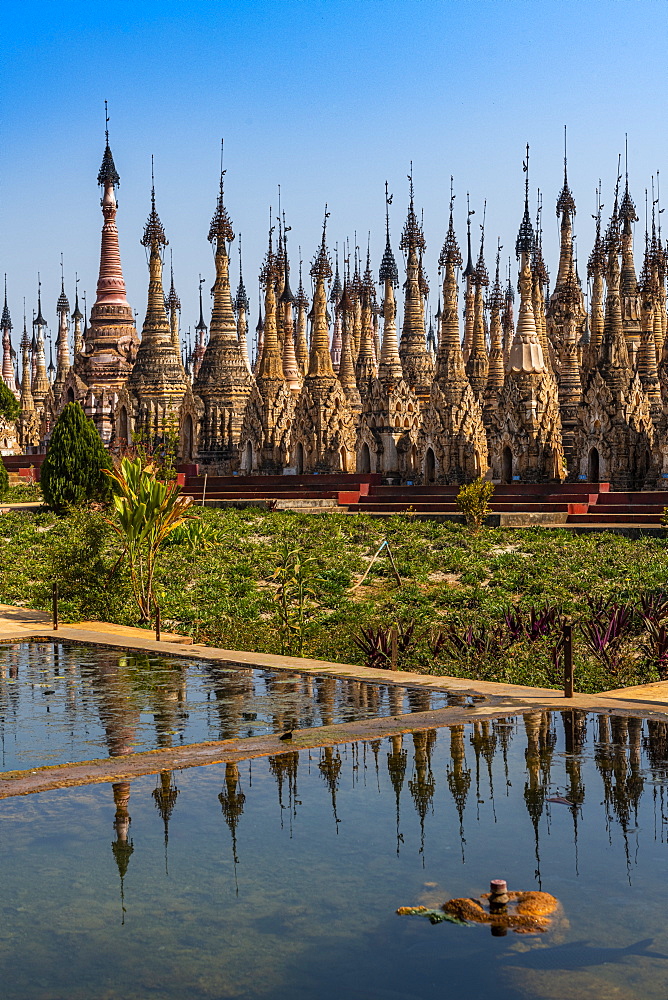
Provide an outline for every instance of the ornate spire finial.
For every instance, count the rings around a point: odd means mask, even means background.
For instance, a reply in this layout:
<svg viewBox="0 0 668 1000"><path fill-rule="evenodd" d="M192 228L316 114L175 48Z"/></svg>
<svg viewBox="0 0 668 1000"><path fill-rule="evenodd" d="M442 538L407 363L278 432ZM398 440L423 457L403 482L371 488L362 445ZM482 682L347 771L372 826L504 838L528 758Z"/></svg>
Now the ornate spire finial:
<svg viewBox="0 0 668 1000"><path fill-rule="evenodd" d="M33 326L47 327L46 321L42 315L41 302L41 276L38 271L38 306L37 315L33 321Z"/></svg>
<svg viewBox="0 0 668 1000"><path fill-rule="evenodd" d="M602 210L604 206L601 202L601 181L600 178L596 191L596 201L597 209L596 214L592 216L596 223L596 235L594 245L588 261L588 276L593 277L595 273L603 274L605 266L604 254L601 236L601 220Z"/></svg>
<svg viewBox="0 0 668 1000"><path fill-rule="evenodd" d="M628 158L628 134L625 134L625 188L624 193L619 210L619 218L624 222L632 223L638 221L635 205L629 191Z"/></svg>
<svg viewBox="0 0 668 1000"><path fill-rule="evenodd" d="M529 209L529 145L527 142L526 147L526 157L523 163L523 171L525 174L525 207L523 217L516 242L516 256L519 259L523 253L531 254L534 243L534 238L533 229L530 218Z"/></svg>
<svg viewBox="0 0 668 1000"><path fill-rule="evenodd" d="M57 314L65 313L69 313L70 309L69 302L65 293L64 284L64 270L63 255L61 252L61 292L57 302Z"/></svg>
<svg viewBox="0 0 668 1000"><path fill-rule="evenodd" d="M0 327L4 330L12 330L12 325L7 302L7 276L5 272L4 279L4 303L2 315L0 322Z"/></svg>
<svg viewBox="0 0 668 1000"><path fill-rule="evenodd" d="M235 301L235 309L239 312L241 311L248 312L250 308L250 303L243 279L242 266L242 254L241 233L239 233L239 284L237 290Z"/></svg>
<svg viewBox="0 0 668 1000"><path fill-rule="evenodd" d="M151 193L151 210L144 229L144 234L140 242L145 248L155 249L160 253L160 247L164 247L168 245L164 229L161 222L156 209L155 198L154 171L154 159L152 155L151 160L152 190Z"/></svg>
<svg viewBox="0 0 668 1000"><path fill-rule="evenodd" d="M453 192L453 179L451 175L451 181L448 230L439 259L439 267L445 267L449 264L456 268L461 266L462 262L462 258L455 234L453 220L453 213L455 196ZM469 229L469 257L470 255L470 219L468 219Z"/></svg>
<svg viewBox="0 0 668 1000"><path fill-rule="evenodd" d="M329 297L329 301L335 306L337 305L341 297L342 291L339 269L338 241L335 246L335 273Z"/></svg>
<svg viewBox="0 0 668 1000"><path fill-rule="evenodd" d="M386 244L379 272L379 278L380 282L390 281L393 287L398 287L398 268L392 251L390 239L389 216L389 208L394 197L388 193L388 183L386 180L385 185L386 221Z"/></svg>
<svg viewBox="0 0 668 1000"><path fill-rule="evenodd" d="M316 279L321 278L328 280L332 277L332 269L331 262L326 245L326 231L327 219L330 214L327 210L327 205L325 205L321 246L317 255L311 268L311 276Z"/></svg>
<svg viewBox="0 0 668 1000"><path fill-rule="evenodd" d="M179 312L181 311L181 303L175 289L174 282L173 259L173 253L170 248L170 267L171 281L170 290L167 299L167 306L170 311L175 310Z"/></svg>
<svg viewBox="0 0 668 1000"><path fill-rule="evenodd" d="M411 171L408 176L410 197L407 217L400 243L401 249L406 251L417 250L426 251L426 244L421 226L416 217L414 207L414 190L412 160L411 162Z"/></svg>
<svg viewBox="0 0 668 1000"><path fill-rule="evenodd" d="M618 156L618 164L615 188L615 195L612 214L606 232L603 243L604 251L609 254L614 251L618 253L620 245L619 220L619 190L622 177L620 170L621 168L621 153Z"/></svg>
<svg viewBox="0 0 668 1000"><path fill-rule="evenodd" d="M207 327L203 315L202 292L202 287L205 281L205 280L200 273L199 278L199 301L200 313L198 322L195 329L198 332L205 330Z"/></svg>
<svg viewBox="0 0 668 1000"><path fill-rule="evenodd" d="M463 276L467 278L473 278L475 274L475 270L472 259L471 238L471 217L475 214L475 210L470 210L470 198L468 190L467 193L467 264L465 270L464 268Z"/></svg>
<svg viewBox="0 0 668 1000"><path fill-rule="evenodd" d="M216 250L226 250L226 242L232 242L235 238L230 219L224 204L224 178L226 171L223 167L223 160L224 140L221 138L221 165L219 194L214 215L213 215L208 236L208 241L212 243L216 242Z"/></svg>
<svg viewBox="0 0 668 1000"><path fill-rule="evenodd" d="M567 147L566 124L564 127L564 182L562 190L557 200L556 207L556 215L560 216L567 213L571 217L576 214L576 208L573 196L568 184L567 173Z"/></svg>
<svg viewBox="0 0 668 1000"><path fill-rule="evenodd" d="M497 242L496 267L495 274L495 279L489 299L489 304L490 308L496 308L501 309L504 303L504 294L501 286L500 277L500 254L503 247L498 237Z"/></svg>
<svg viewBox="0 0 668 1000"><path fill-rule="evenodd" d="M108 127L109 121L107 101L105 101L105 140L106 144L102 162L98 176L98 184L101 188L109 185L116 187L120 187L120 177L116 169L109 144L109 132Z"/></svg>
<svg viewBox="0 0 668 1000"><path fill-rule="evenodd" d="M268 247L260 273L260 281L265 289L270 281L274 281L275 277L276 259L273 250L273 233L275 228L272 224L272 208L270 205L269 213Z"/></svg>
<svg viewBox="0 0 668 1000"><path fill-rule="evenodd" d="M475 270L475 274L474 279L476 283L482 287L489 285L489 278L484 259L484 244L485 230L486 208L486 200L485 198L483 212L483 220L480 226L481 232L481 238L479 255Z"/></svg>

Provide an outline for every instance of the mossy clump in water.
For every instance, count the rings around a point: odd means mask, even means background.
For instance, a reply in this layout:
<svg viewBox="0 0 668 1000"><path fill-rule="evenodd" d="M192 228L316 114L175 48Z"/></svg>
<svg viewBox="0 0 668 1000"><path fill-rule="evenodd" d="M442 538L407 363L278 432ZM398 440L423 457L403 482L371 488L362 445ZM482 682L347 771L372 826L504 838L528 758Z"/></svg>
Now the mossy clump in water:
<svg viewBox="0 0 668 1000"><path fill-rule="evenodd" d="M479 899L459 898L450 900L443 905L444 912L461 920L490 925L496 927L510 929L517 933L543 933L549 929L560 905L557 899L549 893L537 891L507 892L508 902L506 906L497 912L491 912L489 904L490 894L485 892Z"/></svg>

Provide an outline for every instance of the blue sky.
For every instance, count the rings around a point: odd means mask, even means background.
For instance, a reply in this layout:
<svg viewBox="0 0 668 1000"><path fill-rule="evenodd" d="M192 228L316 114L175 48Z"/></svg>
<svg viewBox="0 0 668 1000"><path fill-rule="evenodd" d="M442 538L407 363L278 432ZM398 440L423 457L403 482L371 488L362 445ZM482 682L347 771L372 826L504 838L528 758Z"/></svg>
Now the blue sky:
<svg viewBox="0 0 668 1000"><path fill-rule="evenodd" d="M523 208L522 156L530 142L532 203L538 186L544 193L544 238L548 269L556 272L558 231L554 207L561 183L563 126L568 125L569 179L578 207L575 229L582 263L591 249L596 183L602 178L605 207L611 207L617 160L628 131L630 187L642 219L645 187L660 168L668 201L668 140L666 134L668 10L663 0L479 0L306 0L114 3L4 0L2 58L0 66L0 269L8 274L9 301L16 330L26 296L29 322L35 302L37 271L42 272L44 313L55 329L61 251L65 261L66 288L73 304L75 270L92 305L97 274L101 217L96 179L104 144L104 99L109 100L111 145L121 178L118 223L129 299L143 321L148 273L139 240L149 207L151 153L155 156L157 205L174 254L175 282L183 304L182 328L196 324L198 273L212 283L212 256L206 237L217 194L220 139L225 136L226 202L235 230L243 235L244 275L252 303L252 327L257 317L257 274L265 248L269 204L276 209L278 183L289 225L295 287L300 243L306 269L317 247L325 200L330 205L329 246L356 232L363 248L371 229L372 262L377 271L384 241L384 181L394 194L391 219L395 254L407 204L407 174L412 159L417 205L424 208L428 268L435 311L438 255L447 222L450 175L454 174L457 230L464 244L466 190L479 222L487 198L487 265L492 272L497 236L502 237L504 261L512 251ZM641 223L636 238L639 259L642 241Z"/></svg>

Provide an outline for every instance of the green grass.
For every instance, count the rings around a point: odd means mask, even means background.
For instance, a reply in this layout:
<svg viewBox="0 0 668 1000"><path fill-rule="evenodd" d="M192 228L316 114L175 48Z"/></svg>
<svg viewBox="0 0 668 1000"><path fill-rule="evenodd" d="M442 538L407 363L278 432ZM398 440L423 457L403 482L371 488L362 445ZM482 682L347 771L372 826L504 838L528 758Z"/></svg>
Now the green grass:
<svg viewBox="0 0 668 1000"><path fill-rule="evenodd" d="M365 658L352 639L362 627L414 622L420 640L401 663L402 668L535 685L558 685L551 663L549 641L518 643L500 655L466 663L430 653L429 631L452 625L494 625L510 605L558 604L574 622L588 615L587 595L634 601L640 592L668 588L668 542L661 538L630 539L612 534L577 535L555 529L489 529L473 535L464 526L426 521L400 515L384 520L341 514L299 514L251 510L201 511L208 542L194 552L186 543L166 545L161 558L158 579L163 628L193 635L196 640L229 648L278 653L287 646L272 579L282 539L315 557L313 568L315 599L309 605L303 645L305 656L361 664ZM124 565L118 566L118 541L100 513L76 512L63 518L44 510L8 513L0 522L5 567L0 579L0 601L49 610L52 579L59 581L63 621L90 618L131 625L139 624ZM610 676L587 651L575 626L576 690L593 691L657 679L656 670L641 652L639 636L629 641L621 672ZM388 540L403 582L397 587L386 555L381 555L361 589L351 590L368 566L370 558L384 539Z"/></svg>

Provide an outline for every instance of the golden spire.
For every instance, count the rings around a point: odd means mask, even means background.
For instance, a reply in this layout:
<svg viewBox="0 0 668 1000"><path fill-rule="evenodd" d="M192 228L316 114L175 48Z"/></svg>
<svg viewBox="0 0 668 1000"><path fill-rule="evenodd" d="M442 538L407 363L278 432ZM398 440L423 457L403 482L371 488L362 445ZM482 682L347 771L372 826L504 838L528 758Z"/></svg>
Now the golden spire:
<svg viewBox="0 0 668 1000"><path fill-rule="evenodd" d="M357 383L361 393L367 391L376 374L376 367L374 346L373 319L375 292L370 262L370 250L368 246L366 268L363 279L361 291L362 307L362 326L360 348L355 368Z"/></svg>
<svg viewBox="0 0 668 1000"><path fill-rule="evenodd" d="M404 377L397 343L396 320L396 306L394 290L398 285L398 270L391 246L389 223L389 209L393 196L388 194L388 184L386 180L385 185L386 219L386 244L379 272L379 280L384 284L383 311L383 338L377 376L387 386L395 385Z"/></svg>
<svg viewBox="0 0 668 1000"><path fill-rule="evenodd" d="M627 390L632 377L626 340L623 332L622 311L620 296L620 269L619 264L620 242L618 200L618 193L621 176L618 174L613 211L604 242L604 248L607 255L607 289L603 337L597 366L602 376L614 390Z"/></svg>
<svg viewBox="0 0 668 1000"><path fill-rule="evenodd" d="M639 283L639 290L641 305L641 340L638 356L638 371L644 391L648 398L654 415L658 416L661 408L661 390L658 376L657 355L655 336L655 316L660 307L658 299L658 278L654 255L650 249L649 237L646 224L645 235L645 255Z"/></svg>
<svg viewBox="0 0 668 1000"><path fill-rule="evenodd" d="M340 317L342 334L341 353L338 374L339 381L349 402L355 409L359 409L361 404L360 394L358 389L352 357L352 338L353 306L348 291L348 278L344 271L343 291L336 308Z"/></svg>
<svg viewBox="0 0 668 1000"><path fill-rule="evenodd" d="M57 365L56 376L53 387L56 400L60 397L65 378L70 369L69 338L69 325L68 318L70 311L69 301L65 293L64 284L63 255L61 253L61 292L57 302L57 313L59 320L59 324L57 340Z"/></svg>
<svg viewBox="0 0 668 1000"><path fill-rule="evenodd" d="M242 266L241 239L241 233L239 233L239 284L237 290L235 301L235 306L237 317L237 336L242 357L250 373L251 367L248 352L247 336L248 322L248 315L250 304L243 279Z"/></svg>
<svg viewBox="0 0 668 1000"><path fill-rule="evenodd" d="M572 221L577 212L573 196L568 184L567 167L566 126L564 126L564 183L556 204L556 216L561 218L561 231L559 267L554 291L561 290L562 286L568 279L572 263Z"/></svg>
<svg viewBox="0 0 668 1000"><path fill-rule="evenodd" d="M295 303L297 307L297 322L295 342L295 352L298 365L302 376L307 373L309 360L306 334L307 326L307 319L309 308L309 301L304 290L302 276L302 270L301 247L299 247L300 260L299 269L299 285Z"/></svg>
<svg viewBox="0 0 668 1000"><path fill-rule="evenodd" d="M260 279L264 285L265 291L265 317L261 358L257 378L258 388L262 394L269 391L271 383L284 380L283 362L277 337L276 320L275 274L276 262L273 252L272 245L273 227L269 227L269 235L268 248Z"/></svg>
<svg viewBox="0 0 668 1000"><path fill-rule="evenodd" d="M466 365L466 372L476 397L480 398L485 388L489 363L485 332L484 306L483 289L489 285L489 278L484 259L484 240L486 205L485 200L483 212L483 220L480 227L481 233L480 251L473 278L473 283L475 288L473 334L470 351Z"/></svg>
<svg viewBox="0 0 668 1000"><path fill-rule="evenodd" d="M434 380L444 389L452 387L461 389L468 384L460 339L456 269L462 265L462 257L456 238L453 221L454 197L451 178L450 212L448 229L439 259L439 267L444 269L443 286L443 309Z"/></svg>
<svg viewBox="0 0 668 1000"><path fill-rule="evenodd" d="M79 308L78 291L78 285L79 281L78 274L75 273L75 307L71 317L74 322L74 351L75 357L84 350L84 343L81 324L84 317Z"/></svg>
<svg viewBox="0 0 668 1000"><path fill-rule="evenodd" d="M42 314L41 301L41 281L38 274L38 310L37 315L33 322L33 328L37 334L33 333L34 347L33 361L34 365L34 375L32 385L32 393L36 408L40 409L49 393L50 387L46 369L45 348L43 332L47 324Z"/></svg>
<svg viewBox="0 0 668 1000"><path fill-rule="evenodd" d="M489 303L491 311L490 320L490 345L489 363L486 387L488 391L497 391L504 387L505 369L503 349L503 333L501 321L501 311L504 301L504 297L500 282L500 253L502 246L499 239L497 249L495 281L491 293Z"/></svg>
<svg viewBox="0 0 668 1000"><path fill-rule="evenodd" d="M165 298L162 281L163 252L168 243L163 226L156 209L155 192L152 163L151 211L145 225L143 237L140 242L148 252L150 276L147 309L142 334L140 353L147 343L172 343L170 326L165 307Z"/></svg>
<svg viewBox="0 0 668 1000"><path fill-rule="evenodd" d="M307 378L334 378L334 374L330 356L327 320L327 300L325 284L332 276L332 267L326 245L326 229L327 219L330 214L325 206L321 246L314 260L311 270L311 275L315 282L315 288L313 306L313 315L309 364Z"/></svg>
<svg viewBox="0 0 668 1000"><path fill-rule="evenodd" d="M215 248L216 279L213 288L213 306L209 330L209 340L195 382L195 390L205 403L206 442L200 450L214 455L222 450L229 456L233 454L231 441L241 431L242 408L252 387L252 377L240 346L230 284L228 244L235 238L232 225L224 203L224 170L221 163L221 171L219 193L208 236L209 241ZM221 425L218 415L222 409L229 415L229 430L219 434Z"/></svg>
<svg viewBox="0 0 668 1000"><path fill-rule="evenodd" d="M34 411L34 401L31 389L32 368L31 353L31 342L27 332L25 306L25 299L24 302L24 312L23 333L21 341L22 361L22 372L20 402L22 411Z"/></svg>
<svg viewBox="0 0 668 1000"><path fill-rule="evenodd" d="M173 257L171 249L170 252L170 271L171 279L170 290L166 302L169 313L170 329L170 333L172 344L176 351L180 354L181 347L180 342L179 321L181 309L181 303L174 286Z"/></svg>
<svg viewBox="0 0 668 1000"><path fill-rule="evenodd" d="M283 220L283 288L279 301L280 309L279 314L282 319L283 341L283 364L284 376L291 391L295 394L299 393L302 383L302 379L296 358L294 337L293 304L295 300L290 287L289 278L289 267L287 251L287 234L291 228L285 225L285 220Z"/></svg>
<svg viewBox="0 0 668 1000"><path fill-rule="evenodd" d="M596 215L592 216L596 222L596 235L594 245L588 261L588 275L592 281L590 316L590 348L592 358L596 361L603 337L604 321L604 314L603 293L605 269L606 265L604 248L601 236L601 216L603 205L600 199L601 183L599 179L596 195L597 210Z"/></svg>
<svg viewBox="0 0 668 1000"><path fill-rule="evenodd" d="M408 176L410 193L409 210L400 243L400 248L406 252L406 276L403 325L399 351L405 378L419 397L425 398L429 395L432 369L432 364L426 349L423 294L420 285L420 262L419 255L426 250L426 244L422 229L416 217L414 207L414 191L411 163L411 172Z"/></svg>
<svg viewBox="0 0 668 1000"><path fill-rule="evenodd" d="M472 258L471 239L471 217L475 214L475 210L470 210L469 195L467 191L467 264L463 274L466 281L464 295L464 314L465 324L463 348L464 361L466 364L472 347L474 323L474 305L475 291L474 287L475 269Z"/></svg>
<svg viewBox="0 0 668 1000"><path fill-rule="evenodd" d="M532 300L532 277L530 261L534 243L532 226L529 211L529 144L526 148L526 159L523 164L525 176L525 210L516 242L516 255L520 263L519 287L520 291L520 307L517 326L509 357L509 374L523 374L545 372L545 367L542 350L537 331Z"/></svg>
<svg viewBox="0 0 668 1000"><path fill-rule="evenodd" d="M638 285L635 268L633 250L633 231L632 224L638 221L635 205L629 191L628 158L628 136L625 136L625 189L619 208L619 218L622 223L621 245L620 297L622 305L622 319L625 336L637 343L639 338L640 328L640 305L638 295Z"/></svg>
<svg viewBox="0 0 668 1000"><path fill-rule="evenodd" d="M544 290L549 285L549 276L543 256L542 247L542 195L538 188L537 200L536 230L534 236L534 246L532 254L532 276L533 280L532 295L532 301L537 331L543 353L543 358L546 368L551 369L548 345ZM571 269L573 262L573 257L571 251Z"/></svg>

